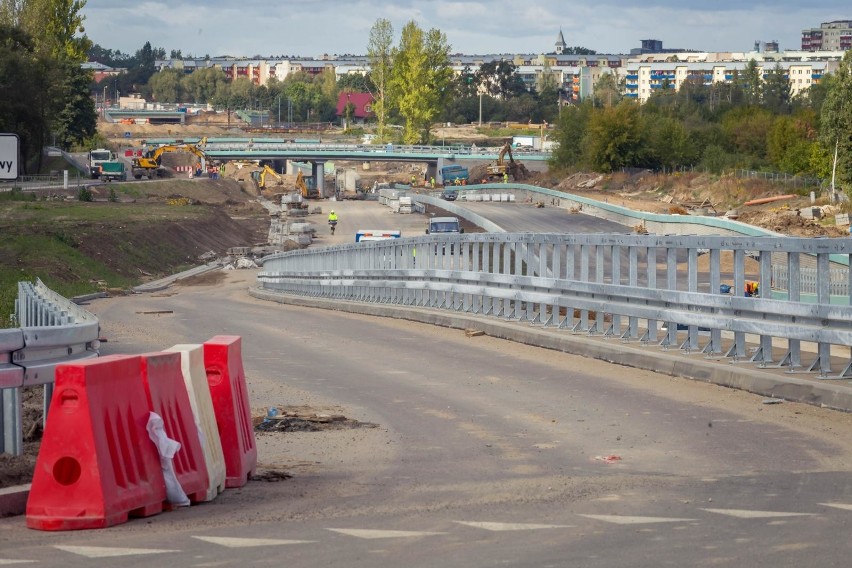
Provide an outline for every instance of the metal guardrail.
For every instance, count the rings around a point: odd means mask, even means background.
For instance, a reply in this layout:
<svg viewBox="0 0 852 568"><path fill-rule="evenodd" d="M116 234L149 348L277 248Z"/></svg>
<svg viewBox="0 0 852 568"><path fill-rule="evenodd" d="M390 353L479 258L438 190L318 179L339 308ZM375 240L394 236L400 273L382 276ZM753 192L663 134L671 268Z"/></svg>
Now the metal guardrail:
<svg viewBox="0 0 852 568"><path fill-rule="evenodd" d="M46 418L52 391L56 365L97 357L99 345L99 323L97 317L46 287L41 281L34 282L19 282L15 317L20 328L0 330L0 422L0 453L21 454L23 449L21 406L23 388L44 385L44 414Z"/></svg>
<svg viewBox="0 0 852 568"><path fill-rule="evenodd" d="M830 280L829 255L852 256L851 240L759 237L620 235L484 233L457 235L443 235L354 244L276 254L265 258L257 280L264 289L308 296L445 309L529 322L583 333L619 337L625 341L639 341L732 360L748 359L761 365L774 365L773 340L785 340L787 349L776 365L793 370L803 368L802 343L814 343L815 360L806 367L821 378L852 378L852 359L838 375L832 375L831 346L852 347L852 306L829 304ZM758 281L760 290L771 290L772 264L782 256L791 284L779 297L744 297L746 280ZM817 270L815 303L802 302L800 283L801 258L814 256ZM746 353L746 335L758 343L753 353ZM757 257L757 268L749 274L745 258ZM731 270L722 271L722 256L731 257ZM728 283L738 294L722 294L722 284Z"/></svg>

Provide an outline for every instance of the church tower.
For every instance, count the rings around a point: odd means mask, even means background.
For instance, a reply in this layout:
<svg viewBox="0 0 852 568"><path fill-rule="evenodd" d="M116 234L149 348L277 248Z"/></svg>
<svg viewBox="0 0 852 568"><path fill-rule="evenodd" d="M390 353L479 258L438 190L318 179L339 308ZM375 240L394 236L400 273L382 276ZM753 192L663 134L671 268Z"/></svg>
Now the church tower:
<svg viewBox="0 0 852 568"><path fill-rule="evenodd" d="M563 53L566 47L566 45L563 34L561 29L560 29L557 40L555 44L555 51L558 55Z"/></svg>

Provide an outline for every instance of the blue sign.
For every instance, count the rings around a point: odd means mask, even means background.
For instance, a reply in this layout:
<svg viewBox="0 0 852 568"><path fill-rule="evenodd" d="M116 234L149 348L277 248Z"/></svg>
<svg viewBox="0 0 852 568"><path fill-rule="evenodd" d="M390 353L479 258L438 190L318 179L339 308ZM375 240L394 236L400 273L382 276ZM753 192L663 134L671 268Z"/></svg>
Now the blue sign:
<svg viewBox="0 0 852 568"><path fill-rule="evenodd" d="M130 138L131 136L131 132L129 131L125 131L124 136L126 138Z"/></svg>

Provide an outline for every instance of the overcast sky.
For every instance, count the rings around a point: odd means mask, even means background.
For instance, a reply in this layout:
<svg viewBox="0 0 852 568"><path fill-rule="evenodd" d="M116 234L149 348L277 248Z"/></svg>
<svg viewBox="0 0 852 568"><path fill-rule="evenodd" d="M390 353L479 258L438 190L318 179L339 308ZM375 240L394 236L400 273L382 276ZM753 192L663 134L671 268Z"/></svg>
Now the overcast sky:
<svg viewBox="0 0 852 568"><path fill-rule="evenodd" d="M709 51L750 51L756 40L779 42L781 49L800 49L801 30L835 20L852 20L852 3L848 0L781 0L749 2L745 0L707 0L700 2L681 0L604 0L580 2L575 0L494 0L489 1L413 0L197 0L193 1L87 0L83 11L86 34L96 44L132 55L148 40L155 49L180 50L184 56L266 56L295 55L314 58L326 54L366 54L370 28L378 18L386 18L393 24L396 44L402 27L412 19L423 29L437 28L445 34L454 54L551 53L561 28L568 46L581 46L606 54L623 54L638 46L642 39L662 39L664 47Z"/></svg>

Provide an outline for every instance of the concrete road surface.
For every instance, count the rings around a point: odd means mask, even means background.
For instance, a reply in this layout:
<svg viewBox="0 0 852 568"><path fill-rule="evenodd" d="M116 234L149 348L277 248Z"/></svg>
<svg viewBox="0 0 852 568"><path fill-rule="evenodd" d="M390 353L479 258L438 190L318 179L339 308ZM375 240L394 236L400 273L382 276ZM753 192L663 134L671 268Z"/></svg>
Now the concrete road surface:
<svg viewBox="0 0 852 568"><path fill-rule="evenodd" d="M103 323L104 353L137 353L187 342L201 342L215 334L241 334L252 408L260 416L270 407L301 406L358 420L364 427L318 432L257 433L260 480L293 476L276 482L259 480L221 494L214 502L131 522L107 530L50 534L25 529L23 517L0 519L0 565L29 561L46 566L176 566L401 567L574 566L591 567L730 566L846 566L852 549L848 536L852 512L852 415L792 403L765 404L763 398L717 387L427 325L267 303L245 294L255 275L253 271L232 271L202 285L179 286L157 294L98 300L88 306Z"/></svg>

